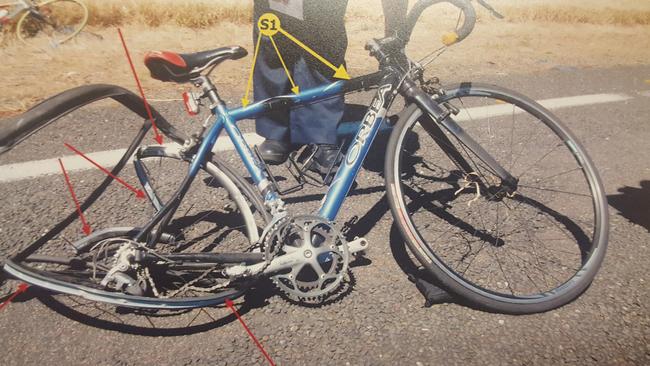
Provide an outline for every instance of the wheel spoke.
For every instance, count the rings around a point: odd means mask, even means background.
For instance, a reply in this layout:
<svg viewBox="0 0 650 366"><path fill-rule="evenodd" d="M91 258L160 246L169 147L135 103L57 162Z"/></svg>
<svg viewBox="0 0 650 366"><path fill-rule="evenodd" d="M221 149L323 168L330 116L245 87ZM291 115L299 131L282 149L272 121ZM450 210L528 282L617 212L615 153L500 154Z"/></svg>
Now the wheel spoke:
<svg viewBox="0 0 650 366"><path fill-rule="evenodd" d="M573 192L555 189L545 188L527 185L519 185L519 187L527 188L542 191L546 191L556 193L566 194L570 195L586 197L591 199L593 197L590 195Z"/></svg>
<svg viewBox="0 0 650 366"><path fill-rule="evenodd" d="M433 264L440 266L453 282L463 283L465 288L487 290L488 297L535 298L541 303L556 295L554 290L571 279L583 268L585 258L591 254L597 222L593 184L599 184L583 166L588 159L581 157L583 153L568 148L574 142L559 128L554 128L555 121L535 105L521 98L493 93L487 88L474 92L473 88L449 92L442 100L461 109L462 117L458 119L458 124L498 161L505 164L518 180L517 192L509 193L494 172L450 131L443 130L450 141L444 143L436 133L430 134L416 122L416 117L405 117L410 124L409 145L398 146L396 150L402 154L399 176L402 180L402 200L409 203L399 209L416 230L405 230L419 236L416 246L422 241L435 256ZM466 175L441 147L457 150L483 184L479 199L464 199L478 192L474 187L461 189ZM506 100L512 106L492 108ZM590 280L578 277L577 282Z"/></svg>

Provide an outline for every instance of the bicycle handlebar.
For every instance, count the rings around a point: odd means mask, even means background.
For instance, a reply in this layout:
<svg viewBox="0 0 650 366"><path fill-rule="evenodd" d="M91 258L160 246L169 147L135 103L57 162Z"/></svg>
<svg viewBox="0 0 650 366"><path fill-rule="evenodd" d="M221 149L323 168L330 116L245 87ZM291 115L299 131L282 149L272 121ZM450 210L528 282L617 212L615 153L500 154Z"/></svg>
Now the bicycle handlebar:
<svg viewBox="0 0 650 366"><path fill-rule="evenodd" d="M461 26L455 30L444 34L441 41L447 46L454 44L463 40L471 33L474 28L476 21L476 12L469 0L421 0L417 2L409 13L407 19L406 27L404 36L407 42L410 38L412 33L423 11L429 7L436 4L446 2L455 6L461 10L464 15L464 20Z"/></svg>
<svg viewBox="0 0 650 366"><path fill-rule="evenodd" d="M492 15L498 19L504 19L504 16L495 9L484 0L476 0L479 4L489 11Z"/></svg>
<svg viewBox="0 0 650 366"><path fill-rule="evenodd" d="M381 65L392 59L392 62L408 62L404 55L404 50L421 15L430 6L446 2L451 4L460 9L464 18L463 23L453 31L443 34L442 41L445 46L450 46L463 40L470 35L475 26L477 18L476 11L470 0L419 0L409 12L405 23L396 31L395 35L379 39L373 39L366 44L365 49L369 51L370 55L378 59ZM499 19L504 19L503 15L498 12L484 0L476 0L478 4L484 7L494 16Z"/></svg>

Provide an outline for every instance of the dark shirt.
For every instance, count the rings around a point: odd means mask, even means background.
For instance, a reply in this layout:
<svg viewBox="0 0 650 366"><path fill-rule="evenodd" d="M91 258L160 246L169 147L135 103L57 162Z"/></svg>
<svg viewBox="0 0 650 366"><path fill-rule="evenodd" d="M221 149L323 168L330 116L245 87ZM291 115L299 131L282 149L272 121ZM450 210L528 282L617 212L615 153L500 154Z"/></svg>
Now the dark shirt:
<svg viewBox="0 0 650 366"><path fill-rule="evenodd" d="M283 23L288 28L292 28L304 34L310 31L315 36L327 36L323 32L345 33L345 27L344 18L348 3L348 0L304 0L304 22L292 17L279 14ZM385 21L385 32L386 36L393 35L406 21L408 0L382 0L382 4ZM263 13L270 11L269 0L254 0L255 14L255 20Z"/></svg>
<svg viewBox="0 0 650 366"><path fill-rule="evenodd" d="M305 44L337 65L343 63L348 42L345 26L345 16L348 0L303 0L303 20L272 10L269 5L269 0L254 0L255 38L257 38L257 25L256 21L263 13L272 12L277 15L284 29ZM284 36L278 35L273 37L282 53L289 63L301 54L301 50Z"/></svg>
<svg viewBox="0 0 650 366"><path fill-rule="evenodd" d="M319 54L327 58L336 65L343 64L348 44L347 34L345 24L345 15L347 8L348 0L303 0L303 20L272 10L268 0L254 0L254 37L257 38L257 26L256 21L263 13L272 12L278 16L283 28ZM393 35L406 19L408 0L382 0L382 5L385 16L385 32L386 36ZM274 38L282 52L290 62L300 56L302 51L283 36L275 36ZM310 58L308 60L316 67L324 67ZM270 50L269 54L273 57L274 51Z"/></svg>

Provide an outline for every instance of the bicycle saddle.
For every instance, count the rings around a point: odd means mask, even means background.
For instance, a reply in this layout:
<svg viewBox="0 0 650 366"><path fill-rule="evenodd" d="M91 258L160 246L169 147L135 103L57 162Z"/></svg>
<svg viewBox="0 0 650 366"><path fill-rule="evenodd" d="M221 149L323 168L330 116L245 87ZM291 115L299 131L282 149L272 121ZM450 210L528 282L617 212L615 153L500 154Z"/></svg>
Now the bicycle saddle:
<svg viewBox="0 0 650 366"><path fill-rule="evenodd" d="M206 51L188 54L181 54L164 51L155 51L146 53L144 61L146 66L150 71L152 78L165 82L172 81L180 83L187 82L200 75L203 70L229 59L236 60L244 57L248 54L246 50L239 46L229 46Z"/></svg>

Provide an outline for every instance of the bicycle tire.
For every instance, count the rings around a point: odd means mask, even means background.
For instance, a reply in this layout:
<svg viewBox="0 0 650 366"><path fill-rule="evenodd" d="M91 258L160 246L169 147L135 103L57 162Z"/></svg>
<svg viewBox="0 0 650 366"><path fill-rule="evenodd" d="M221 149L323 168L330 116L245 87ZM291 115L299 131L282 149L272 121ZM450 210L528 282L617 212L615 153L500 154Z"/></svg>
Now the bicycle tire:
<svg viewBox="0 0 650 366"><path fill-rule="evenodd" d="M433 204L413 203L419 196L409 198L407 183L416 180L409 177L409 174L423 181L416 175L425 176L411 155L422 150L421 154L431 154L423 142L410 136L424 129L422 123L434 123L415 104L408 106L397 123L388 143L385 169L388 198L393 217L411 251L422 265L439 280L444 289L469 303L469 305L484 310L508 314L530 314L544 312L567 304L577 298L589 287L604 259L608 240L608 216L606 197L596 169L580 143L556 116L534 101L518 93L497 86L467 82L451 88L437 99L437 103L461 104L479 97L494 100L493 104L486 103L484 107L470 107L466 109L470 119L465 124L459 123L467 132L468 128L485 129L487 124L488 133L498 134L501 131L489 131L491 126L501 122L498 118L478 125L469 112L476 113L482 109L504 112L508 103L512 104L512 131L510 136L510 166L520 159L526 146L537 149L545 144L547 136L554 136L562 142L556 142L552 151L544 155L527 154L523 159L541 159L524 171L519 182L521 191L514 193L512 200L518 200L518 205L510 207L504 222L514 217L525 229L516 228L507 234L503 228L499 237L499 224L496 225L496 234L490 220L493 212L480 210L499 199L488 191L481 194L478 186L474 190L467 185L459 190L457 175L460 170L458 162L453 162L453 156L443 152L437 161L446 161L451 168L443 173L444 169L435 167L431 171L437 170L447 177L435 177L440 179L433 184L434 178L419 184L446 185L455 190L444 193L447 206L425 208L423 211L438 215L435 219L419 226L417 212L409 212L409 204L411 208ZM590 236L586 234L590 231L586 224L588 221L557 212L558 207L573 211L581 208L563 207L565 199L560 203L540 203L531 193L541 187L521 188L525 177L527 184L530 170L550 156L554 165L566 164L573 158L579 169L568 173L571 178L548 176L555 183L567 179L572 184L583 177L591 194L590 203L581 203L584 212L590 204L593 210L593 229ZM508 268L540 271L535 279L544 278L548 285L548 275L561 277L559 271L565 271L569 277L557 279L552 288L516 293L512 282L513 275L503 269L508 264ZM575 239L578 242L579 268L566 270L564 263L556 263L557 242ZM539 129L535 133L527 131L530 127L518 127L523 130L515 133L516 126L522 126L515 116L526 115L541 122L540 126L548 134L539 136ZM479 217L472 218L470 213L459 218L454 215L456 208L474 204ZM522 144L513 145L513 137L529 133L528 139L516 159L513 157L514 150ZM481 269L469 269L475 262L501 268L498 270L485 270L488 274L473 276ZM450 224L447 232L436 232L437 239L446 235L445 240L425 240L436 229L431 226ZM527 252L510 243L512 238L528 239ZM506 154L503 145L480 144L489 151ZM566 147L571 158L556 157L557 145ZM543 252L549 256L541 262L526 261L525 259ZM447 132L444 133L455 143L456 151L472 155ZM515 216L512 209L530 209L535 215ZM473 165L480 172L475 174L488 176L490 172L480 162ZM550 263L557 266L556 272L545 272L540 265ZM496 203L496 220L499 220L499 204L507 205L507 197ZM528 272L528 287L540 287ZM565 233L566 238L534 235L547 235L547 233ZM504 260L509 258L514 264L521 255L522 263L514 267ZM541 226L544 219L558 228ZM438 203L431 197L442 197L442 189L435 192L438 196L425 196ZM467 194L470 197L456 204L454 201ZM481 240L484 244L477 250L473 244ZM465 244L464 253L454 241ZM470 133L479 143L482 136ZM440 152L440 139L433 139ZM462 120L465 114L459 114L456 119ZM589 248L584 247L586 240L590 240ZM445 243L452 243L450 249L444 247ZM517 251L515 256L505 250ZM470 177L464 176L465 181L471 181ZM559 196L570 191L553 194ZM538 193L538 198L548 193ZM542 249L550 245L553 249ZM511 171L517 177L517 171Z"/></svg>
<svg viewBox="0 0 650 366"><path fill-rule="evenodd" d="M232 299L244 293L253 281L244 282L210 293L187 289L188 293L199 294L195 296L176 296L165 298L151 293L151 287L146 296L129 294L103 288L97 281L105 274L103 270L97 270L97 275L86 266L81 266L78 260L72 265L62 267L58 264L53 265L54 269L43 269L44 262L36 260L33 256L27 262L39 264L36 266L12 265L12 274L25 281L57 292L84 297L90 300L116 305L135 308L162 309L187 309L221 304L228 298ZM211 190L215 188L225 188L223 195L234 205L234 209L228 209L229 205L225 205L220 218L228 218L234 212L241 216L246 229L238 229L249 241L243 245L253 245L259 239L259 227L264 225L269 217L263 210L258 212L263 222L258 224L251 209L261 210L264 206L258 194L251 196L252 187L223 162L212 159L201 168L206 173L205 190ZM177 161L181 164L189 164L189 160L183 158L176 149L157 146L152 146L140 151L138 156L143 161L167 161ZM218 246L222 246L230 234L223 233L236 231L239 225L231 229L224 226L225 230L212 232L201 240L208 241L212 238L222 239ZM187 269L185 274L182 270L171 268L172 273L164 276L180 279L200 277L198 273L191 277L186 273L197 270ZM98 243L108 238L99 235L94 241L85 244L84 248L96 247ZM183 232L183 242L178 242L176 247L185 246L187 241L194 241L194 237L184 237L187 233ZM201 219L194 221L211 220L201 211ZM213 202L205 202L204 207L214 207ZM116 238L131 234L111 234ZM190 211L183 210L182 220ZM105 259L111 257L113 252L104 255ZM197 241L193 246L199 245ZM197 181L193 184L201 184ZM192 204L190 209L196 205Z"/></svg>
<svg viewBox="0 0 650 366"><path fill-rule="evenodd" d="M78 0L50 0L39 3L35 6L38 8L64 4L68 4L68 8L64 9L68 14L70 11L69 6L77 7L77 13L73 14L76 23L72 30L68 29L62 29L68 27L68 25L58 25L58 29L54 29L54 32L67 32L56 39L51 36L48 36L51 45L57 46L70 40L79 34L87 24L89 15L87 6L82 2ZM30 37L26 37L29 35L33 37L43 30L44 26L42 21L35 18L33 13L28 10L20 17L17 23L16 30L17 37L25 44L30 44ZM67 16L71 16L69 13Z"/></svg>

